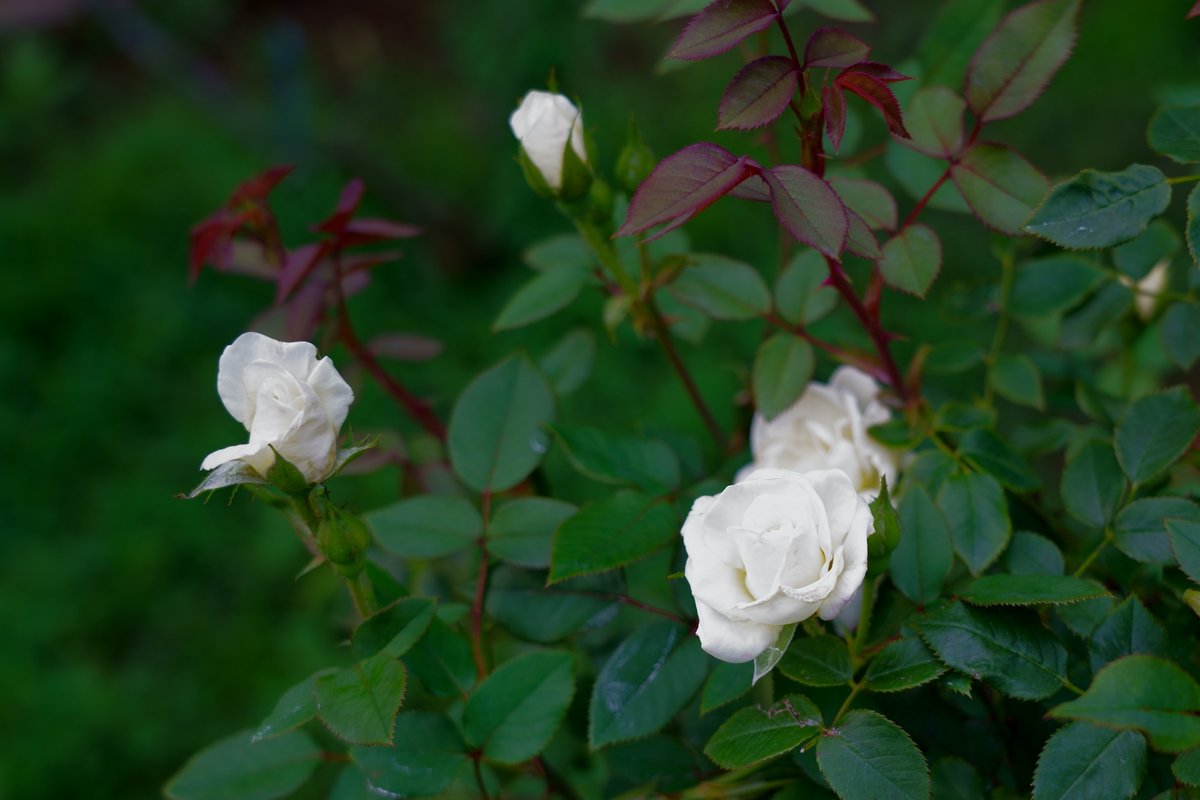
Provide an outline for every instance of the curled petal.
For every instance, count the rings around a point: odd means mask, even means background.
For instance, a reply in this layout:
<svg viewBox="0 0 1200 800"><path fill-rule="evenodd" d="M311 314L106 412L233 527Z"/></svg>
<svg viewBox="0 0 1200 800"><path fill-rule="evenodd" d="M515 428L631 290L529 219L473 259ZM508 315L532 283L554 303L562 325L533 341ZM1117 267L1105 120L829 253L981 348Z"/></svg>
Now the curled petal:
<svg viewBox="0 0 1200 800"><path fill-rule="evenodd" d="M697 633L704 651L721 660L732 663L751 661L773 643L778 635L781 626L759 624L748 622L731 620L699 600L696 605L699 621Z"/></svg>

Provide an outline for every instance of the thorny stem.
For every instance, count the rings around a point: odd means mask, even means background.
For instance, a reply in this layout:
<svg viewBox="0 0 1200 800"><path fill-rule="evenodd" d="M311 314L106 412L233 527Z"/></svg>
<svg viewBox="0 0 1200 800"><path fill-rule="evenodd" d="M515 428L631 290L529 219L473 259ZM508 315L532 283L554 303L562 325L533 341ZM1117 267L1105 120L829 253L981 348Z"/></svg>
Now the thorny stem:
<svg viewBox="0 0 1200 800"><path fill-rule="evenodd" d="M478 678L482 681L488 672L483 646L482 629L483 608L489 567L489 556L486 540L486 530L489 522L491 501L491 491L485 491L481 496L481 513L485 534L480 536L478 543L480 554L480 562L473 601L470 613L472 651Z"/></svg>

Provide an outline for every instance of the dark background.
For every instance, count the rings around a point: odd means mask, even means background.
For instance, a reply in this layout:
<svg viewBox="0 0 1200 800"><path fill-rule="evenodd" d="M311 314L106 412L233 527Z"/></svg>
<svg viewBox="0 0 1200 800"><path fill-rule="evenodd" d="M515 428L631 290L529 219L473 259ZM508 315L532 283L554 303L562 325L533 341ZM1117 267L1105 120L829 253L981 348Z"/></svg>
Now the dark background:
<svg viewBox="0 0 1200 800"><path fill-rule="evenodd" d="M611 167L632 113L659 156L703 138L743 152L756 147L754 134L712 132L720 89L739 63L736 54L660 75L655 67L681 22L624 26L582 17L578 0L339 2L0 0L0 637L0 797L151 798L188 755L216 738L258 722L287 685L334 660L350 609L334 580L322 571L295 581L307 558L280 518L244 496L186 503L172 497L196 483L201 457L244 436L214 393L217 355L271 300L271 286L207 271L192 289L186 279L187 231L246 177L277 162L299 165L274 198L290 242L329 212L345 179L365 177L368 209L427 229L352 307L364 332L417 331L446 343L440 359L400 368L406 383L432 399L443 417L469 376L519 346L539 356L575 323L598 328L599 297L584 297L565 314L520 332L492 336L489 323L528 274L518 255L528 244L569 227L553 208L526 189L506 119L526 89L544 86L552 67L563 91L581 101L603 170ZM1153 160L1144 143L1145 123L1162 99L1198 96L1200 22L1184 22L1190 1L1088 0L1076 54L1030 112L990 128L988 136L1018 147L1052 176ZM616 430L651 425L705 435L654 345L621 335L618 349L601 334L596 372L559 416ZM718 335L705 353L681 346L726 429L746 418L729 400L743 384L759 329L753 322ZM775 259L775 232L765 214L726 202L687 227L698 246L764 264ZM874 57L904 67L937 3L869 1L881 19L852 29L875 46ZM955 281L995 275L986 237L970 219L931 212L949 247L945 270ZM350 417L357 430L414 429L379 392L348 370L361 396ZM396 476L389 469L371 478L342 478L338 495L368 509L394 496ZM792 23L799 32L821 24L805 12ZM898 193L902 214L913 200Z"/></svg>

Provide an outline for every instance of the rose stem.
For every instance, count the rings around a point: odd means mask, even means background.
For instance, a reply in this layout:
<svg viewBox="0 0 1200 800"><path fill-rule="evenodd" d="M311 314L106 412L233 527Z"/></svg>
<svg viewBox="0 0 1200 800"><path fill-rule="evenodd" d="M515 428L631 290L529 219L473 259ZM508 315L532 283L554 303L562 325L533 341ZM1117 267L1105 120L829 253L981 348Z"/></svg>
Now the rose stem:
<svg viewBox="0 0 1200 800"><path fill-rule="evenodd" d="M486 531L490 517L491 491L484 491L481 496L481 512L484 533L477 540L480 556L480 563L470 615L471 625L471 645L478 678L482 680L487 675L488 670L484 653L482 634L482 625L483 609L489 565L489 556L486 541Z"/></svg>

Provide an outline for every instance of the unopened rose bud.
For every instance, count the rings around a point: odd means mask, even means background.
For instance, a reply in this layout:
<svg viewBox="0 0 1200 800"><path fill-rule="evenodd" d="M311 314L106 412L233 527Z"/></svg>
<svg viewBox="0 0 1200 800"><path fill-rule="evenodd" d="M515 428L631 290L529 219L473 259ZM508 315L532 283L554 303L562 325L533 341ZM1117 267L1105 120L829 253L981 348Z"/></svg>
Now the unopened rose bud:
<svg viewBox="0 0 1200 800"><path fill-rule="evenodd" d="M318 543L327 559L344 575L351 577L360 573L365 564L365 555L371 540L370 533L365 524L358 516L347 512L326 501L318 534Z"/></svg>
<svg viewBox="0 0 1200 800"><path fill-rule="evenodd" d="M581 198L590 187L591 179L582 127L582 115L570 100L559 94L532 90L525 97L518 108L510 117L510 126L521 145L522 163L531 184L536 191L569 200Z"/></svg>
<svg viewBox="0 0 1200 800"><path fill-rule="evenodd" d="M616 180L618 187L632 194L653 170L656 164L654 156L642 137L639 129L635 122L631 122L629 136L618 158L616 166Z"/></svg>

